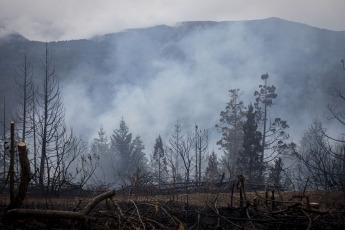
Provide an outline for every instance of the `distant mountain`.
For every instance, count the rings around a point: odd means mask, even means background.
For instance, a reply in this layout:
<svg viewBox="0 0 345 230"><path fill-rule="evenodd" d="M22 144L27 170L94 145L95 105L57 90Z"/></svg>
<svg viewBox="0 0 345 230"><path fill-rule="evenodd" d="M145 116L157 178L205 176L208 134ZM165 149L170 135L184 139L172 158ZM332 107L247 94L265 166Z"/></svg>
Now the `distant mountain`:
<svg viewBox="0 0 345 230"><path fill-rule="evenodd" d="M122 32L95 37L91 39L53 42L49 43L63 91L68 123L88 138L95 134L101 123L109 133L117 126L122 116L133 132L142 136L148 149L152 148L156 136L168 137L173 132L173 124L178 120L185 125L186 131L196 123L203 128L209 128L213 141L219 137L213 127L219 119L219 114L228 100L228 90L234 88L243 89L243 98L247 104L254 101L253 93L261 82L260 75L268 72L270 76L269 81L277 87L278 97L272 108L272 118L278 116L287 120L290 125L290 134L297 143L302 131L316 118L323 120L332 131L337 132L328 118L327 105L340 103L330 96L329 91L331 87L345 87L345 72L340 61L345 55L345 32L334 32L276 18L270 18L262 20L223 22L184 22L172 27L163 25L142 29L132 29ZM21 65L25 52L34 67L35 82L40 83L41 73L38 65L44 54L44 43L29 40L14 32L5 36L6 43L0 35L0 103L4 95L11 106L15 107L15 85L13 79L15 69Z"/></svg>
<svg viewBox="0 0 345 230"><path fill-rule="evenodd" d="M0 44L3 43L23 42L28 41L28 39L27 39L23 36L18 33L8 30L5 26L1 26L0 24Z"/></svg>

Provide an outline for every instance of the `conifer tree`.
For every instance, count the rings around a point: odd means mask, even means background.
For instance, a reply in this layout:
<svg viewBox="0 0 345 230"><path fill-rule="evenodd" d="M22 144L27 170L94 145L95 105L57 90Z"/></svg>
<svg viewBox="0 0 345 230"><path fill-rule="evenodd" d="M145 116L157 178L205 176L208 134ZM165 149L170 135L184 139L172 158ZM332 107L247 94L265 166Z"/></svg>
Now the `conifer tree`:
<svg viewBox="0 0 345 230"><path fill-rule="evenodd" d="M132 133L129 132L129 129L127 125L123 119L120 121L120 125L119 128L114 130L112 135L111 138L111 152L116 155L117 158L119 162L117 167L121 168L120 169L124 168L128 168L130 162L130 157L132 150L132 144L131 146L132 140Z"/></svg>
<svg viewBox="0 0 345 230"><path fill-rule="evenodd" d="M91 152L100 156L107 155L109 151L109 146L106 134L104 130L103 126L101 126L98 131L98 138L94 138L94 139L91 146Z"/></svg>
<svg viewBox="0 0 345 230"><path fill-rule="evenodd" d="M264 168L262 162L261 164L260 158L262 150L261 139L262 141L262 133L257 130L258 126L256 120L256 114L252 105L249 105L248 109L245 122L243 126L244 139L243 142L243 149L240 153L238 161L238 165L241 171L247 178L250 183L256 182L263 182L263 172Z"/></svg>
<svg viewBox="0 0 345 230"><path fill-rule="evenodd" d="M235 174L237 170L236 164L238 157L238 151L242 150L243 136L243 125L245 118L245 108L244 104L242 100L240 100L239 89L229 89L230 95L230 100L227 104L225 110L220 113L220 119L219 124L216 124L216 128L222 135L222 137L217 143L223 151L224 153L221 160L222 164L230 174Z"/></svg>
<svg viewBox="0 0 345 230"><path fill-rule="evenodd" d="M142 140L141 141L141 137L137 135L131 144L132 146L132 151L130 161L130 167L133 171L137 171L138 173L138 169L141 173L145 173L146 175L147 167L147 159L145 153L144 154L145 147Z"/></svg>
<svg viewBox="0 0 345 230"><path fill-rule="evenodd" d="M288 140L289 136L285 131L288 127L287 121L280 119L282 118L277 117L272 120L269 119L269 108L273 105L273 101L277 96L276 92L276 87L273 85L269 85L268 82L269 75L266 73L261 76L261 78L264 82L264 84L259 86L259 91L254 91L254 96L256 97L256 101L254 105L256 110L256 119L257 123L260 127L262 135L261 146L262 144L262 151L259 159L261 165L273 160L289 146L283 141ZM270 150L266 153L266 150Z"/></svg>
<svg viewBox="0 0 345 230"><path fill-rule="evenodd" d="M147 160L143 151L145 147L139 135L133 141L132 137L132 133L130 133L127 125L123 118L120 122L119 128L114 130L110 142L110 153L115 155L116 161L114 167L118 170L123 173L127 173L131 174L136 171L140 169L146 171L146 166Z"/></svg>
<svg viewBox="0 0 345 230"><path fill-rule="evenodd" d="M163 146L163 142L160 135L156 138L156 139L154 147L153 158L153 160L155 171L156 176L158 176L158 184L160 188L160 186L162 181L162 177L163 175L166 176L167 172L167 163L165 155L164 147ZM158 164L158 168L156 168L157 166Z"/></svg>
<svg viewBox="0 0 345 230"><path fill-rule="evenodd" d="M214 181L218 180L220 174L219 171L219 160L218 162L217 156L213 150L211 154L208 158L208 164L206 168L205 173L206 180L210 180L216 182Z"/></svg>

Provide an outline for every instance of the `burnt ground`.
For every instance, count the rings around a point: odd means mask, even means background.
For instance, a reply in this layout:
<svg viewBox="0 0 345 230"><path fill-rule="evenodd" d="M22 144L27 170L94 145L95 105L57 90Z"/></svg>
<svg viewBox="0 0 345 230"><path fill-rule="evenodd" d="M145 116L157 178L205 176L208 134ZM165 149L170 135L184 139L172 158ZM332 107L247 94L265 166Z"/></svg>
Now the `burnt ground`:
<svg viewBox="0 0 345 230"><path fill-rule="evenodd" d="M241 208L239 193L234 193L231 206L231 193L223 193L213 194L209 193L151 196L127 195L117 195L98 204L86 218L77 220L66 218L59 218L55 216L34 218L26 215L7 216L5 209L9 202L8 196L3 195L0 199L0 229L7 229L177 229L181 230L186 229L345 229L345 192L308 191L304 194L296 192L289 192L275 193L273 198L271 192L252 192L246 194L247 202L243 201ZM80 211L92 198L53 198L49 199L34 197L27 197L21 209Z"/></svg>

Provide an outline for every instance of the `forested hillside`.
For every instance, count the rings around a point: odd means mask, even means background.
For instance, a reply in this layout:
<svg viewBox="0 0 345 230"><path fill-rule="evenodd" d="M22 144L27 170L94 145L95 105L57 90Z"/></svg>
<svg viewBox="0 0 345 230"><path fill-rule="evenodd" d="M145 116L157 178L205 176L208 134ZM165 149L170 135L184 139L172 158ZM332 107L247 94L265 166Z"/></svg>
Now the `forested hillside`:
<svg viewBox="0 0 345 230"><path fill-rule="evenodd" d="M245 131L247 136L254 135L258 144L263 143L265 130L261 131L261 137L256 135L254 121L258 123L258 130L264 127L262 123L267 122L267 128L277 125L285 126L286 137L284 143L294 142L298 146L302 137L310 125L316 129L326 128L328 134L335 138L341 138L343 128L337 121L330 119L333 111L344 106L343 101L334 96L334 89L344 88L345 72L341 59L345 57L345 32L328 31L276 18L271 18L263 20L230 22L184 22L172 27L163 25L142 29L132 29L117 33L105 35L86 40L47 42L30 41L18 34L7 34L0 38L0 98L1 118L8 124L19 105L16 93L18 86L14 80L25 64L24 59L29 64L35 89L42 91L45 67L50 65L59 83L66 127L72 127L76 136L80 136L89 143L104 142L106 147L116 152L116 136L122 134L122 138L126 139L130 154L142 157L146 154L146 161L150 160L158 136L173 150L180 129L186 132L182 138L192 138L186 131L196 132L208 142L203 163L198 166L191 166L191 162L198 160L185 155L179 167L183 168L187 182L191 173L201 180L198 170L207 168L206 156L210 155L213 149L219 157L228 149L220 141L224 135L221 130L221 113L231 98L236 96L243 104L243 126L245 119L249 128ZM263 107L268 106L270 113L265 115L265 119L251 118L248 110L251 104L258 111L260 99ZM270 103L260 98L262 86L269 87L276 96L272 97ZM271 163L257 156L264 169ZM254 174L262 179L265 177L263 169ZM184 146L186 153L194 146ZM45 61L47 51L51 63ZM266 146L255 151L259 152L265 151ZM125 165L138 165L126 161ZM112 177L113 172L104 177ZM113 165L108 167L116 171ZM233 167L234 162L227 166ZM250 175L255 172L245 172ZM239 144L241 150L242 140Z"/></svg>

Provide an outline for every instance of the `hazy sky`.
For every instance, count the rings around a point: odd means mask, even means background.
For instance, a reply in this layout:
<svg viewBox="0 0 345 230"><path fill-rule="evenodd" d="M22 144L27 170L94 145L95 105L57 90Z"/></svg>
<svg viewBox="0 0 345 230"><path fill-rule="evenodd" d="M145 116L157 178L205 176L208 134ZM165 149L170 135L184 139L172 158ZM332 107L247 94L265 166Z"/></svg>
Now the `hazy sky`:
<svg viewBox="0 0 345 230"><path fill-rule="evenodd" d="M209 20L215 21L260 19L271 17L276 17L299 22L325 29L345 31L345 0L339 0L0 0L0 24L10 30L19 32L30 40L65 40L87 38L101 34L116 32L129 28L147 27L159 24L173 25L182 21Z"/></svg>

